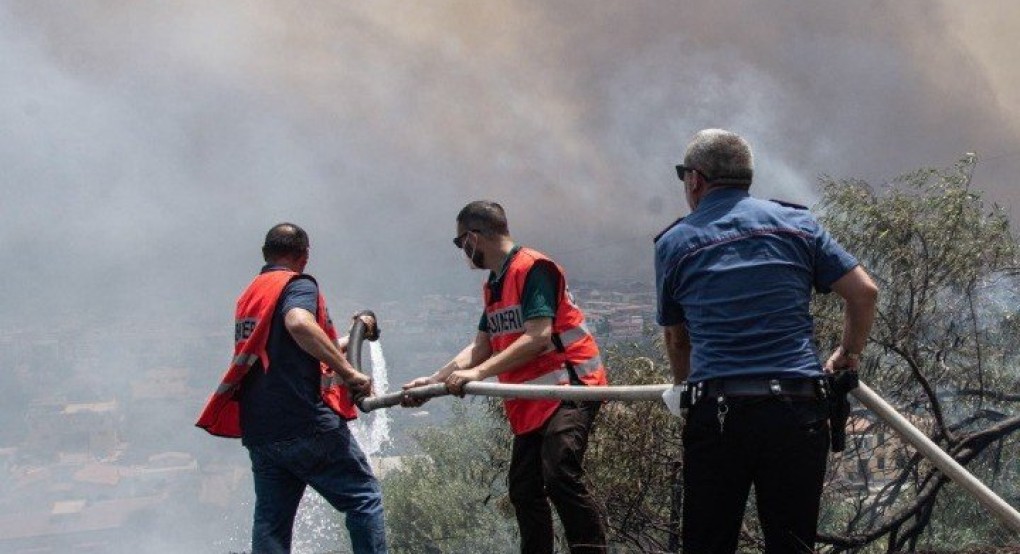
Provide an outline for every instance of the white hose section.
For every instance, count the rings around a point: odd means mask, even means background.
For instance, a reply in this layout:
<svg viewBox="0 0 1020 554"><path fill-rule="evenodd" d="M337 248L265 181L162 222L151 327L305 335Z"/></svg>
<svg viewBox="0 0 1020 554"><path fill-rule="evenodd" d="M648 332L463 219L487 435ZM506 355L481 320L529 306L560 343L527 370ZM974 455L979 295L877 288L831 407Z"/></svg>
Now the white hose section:
<svg viewBox="0 0 1020 554"><path fill-rule="evenodd" d="M537 399L552 399L582 401L622 400L629 401L660 401L663 392L670 389L672 385L600 386L572 386L507 384L479 381L474 381L466 384L463 391L467 394L506 398ZM433 384L404 391L391 393L366 399L361 402L361 409L366 412L399 404L402 396L406 395L415 398L430 398L450 394L445 384Z"/></svg>
<svg viewBox="0 0 1020 554"><path fill-rule="evenodd" d="M1020 513L980 481L912 424L862 381L852 393L858 400L893 428L918 451L954 482L965 490L1003 523L1014 531L1020 533Z"/></svg>
<svg viewBox="0 0 1020 554"><path fill-rule="evenodd" d="M1020 533L1020 513L970 473L865 384L861 382L852 393L858 400L887 423L926 458L954 482L963 488L982 505L1013 531ZM475 381L466 384L463 389L466 394L508 398L535 399L552 399L582 401L661 401L663 392L672 388L670 384L626 386L544 386ZM445 384L435 384L364 399L359 406L366 412L376 409L398 405L404 395L416 398L428 398L450 394Z"/></svg>

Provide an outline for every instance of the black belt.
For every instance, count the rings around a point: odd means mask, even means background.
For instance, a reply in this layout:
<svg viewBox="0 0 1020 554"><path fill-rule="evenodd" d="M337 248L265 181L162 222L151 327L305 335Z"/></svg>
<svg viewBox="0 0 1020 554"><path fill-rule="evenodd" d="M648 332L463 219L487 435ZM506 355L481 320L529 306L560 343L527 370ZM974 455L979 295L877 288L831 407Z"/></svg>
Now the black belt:
<svg viewBox="0 0 1020 554"><path fill-rule="evenodd" d="M813 398L825 398L827 394L824 377L812 378L792 378L786 379L742 377L712 379L702 382L683 385L681 407L690 407L697 403L701 398L708 397L712 398L725 397L768 397Z"/></svg>

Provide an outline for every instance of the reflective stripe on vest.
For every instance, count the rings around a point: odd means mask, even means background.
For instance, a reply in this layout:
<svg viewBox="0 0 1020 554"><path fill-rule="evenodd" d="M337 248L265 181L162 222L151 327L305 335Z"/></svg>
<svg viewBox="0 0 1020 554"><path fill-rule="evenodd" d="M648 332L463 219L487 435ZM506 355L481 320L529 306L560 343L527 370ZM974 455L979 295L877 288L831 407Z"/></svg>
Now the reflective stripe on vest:
<svg viewBox="0 0 1020 554"><path fill-rule="evenodd" d="M495 354L506 349L524 334L524 324L522 295L528 273L539 262L552 266L558 276L555 313L552 318L553 344L535 358L497 376L500 382L511 384L566 385L571 384L571 375L567 368L568 362L584 385L604 385L608 383L597 344L585 325L584 315L574 302L568 291L566 274L561 267L540 252L525 247L519 249L507 263L501 279L501 290L495 296L489 282L483 284L486 324L491 351ZM504 399L504 405L510 426L517 436L539 429L557 409L560 401L541 399Z"/></svg>
<svg viewBox="0 0 1020 554"><path fill-rule="evenodd" d="M271 364L266 352L269 330L277 302L283 290L298 274L290 271L274 270L257 276L238 300L235 312L235 339L234 354L230 366L222 378L217 388L204 407L196 425L215 435L235 438L241 436L239 399L235 396L244 378L260 359L264 364L262 371L269 371ZM322 375L320 380L322 402L343 419L356 418L357 412L343 383L323 364L319 364ZM330 320L323 296L319 294L317 300L317 310L316 323L331 340L336 340L336 332Z"/></svg>
<svg viewBox="0 0 1020 554"><path fill-rule="evenodd" d="M242 353L234 357L232 361L232 365L237 366L252 366L255 362L259 360L259 355L252 353L248 354Z"/></svg>
<svg viewBox="0 0 1020 554"><path fill-rule="evenodd" d="M569 372L565 365L560 368L530 380L524 382L523 384L536 385L560 385L569 383L570 379ZM574 368L579 378L583 379L584 377L592 375L601 369L603 365L602 360L600 356L596 356L579 364L575 364Z"/></svg>
<svg viewBox="0 0 1020 554"><path fill-rule="evenodd" d="M345 384L334 371L329 373L323 372L321 378L320 383L321 389L325 390L331 387L336 386L344 385Z"/></svg>
<svg viewBox="0 0 1020 554"><path fill-rule="evenodd" d="M591 335L584 322L579 326L571 328L559 333L560 340L562 345L565 349L586 337Z"/></svg>

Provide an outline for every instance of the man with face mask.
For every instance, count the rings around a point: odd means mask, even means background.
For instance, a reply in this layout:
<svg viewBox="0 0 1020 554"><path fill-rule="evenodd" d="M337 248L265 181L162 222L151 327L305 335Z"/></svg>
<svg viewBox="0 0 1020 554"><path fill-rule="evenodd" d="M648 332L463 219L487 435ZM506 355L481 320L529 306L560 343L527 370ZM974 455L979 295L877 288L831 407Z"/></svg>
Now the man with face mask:
<svg viewBox="0 0 1020 554"><path fill-rule="evenodd" d="M455 247L462 249L470 267L490 270L483 291L485 306L474 341L434 374L406 383L404 389L445 382L453 394L462 394L465 383L495 376L503 383L590 386L608 384L596 342L585 326L584 315L569 295L564 270L542 253L513 243L503 207L491 201L474 201L465 206L457 216ZM514 506L521 535L521 552L531 554L553 553L554 536L549 499L556 508L572 553L605 552L606 543L603 519L583 481L582 461L591 427L600 403L510 399L504 401L507 417L515 436L508 479L510 500ZM404 397L404 406L419 406L423 401Z"/></svg>

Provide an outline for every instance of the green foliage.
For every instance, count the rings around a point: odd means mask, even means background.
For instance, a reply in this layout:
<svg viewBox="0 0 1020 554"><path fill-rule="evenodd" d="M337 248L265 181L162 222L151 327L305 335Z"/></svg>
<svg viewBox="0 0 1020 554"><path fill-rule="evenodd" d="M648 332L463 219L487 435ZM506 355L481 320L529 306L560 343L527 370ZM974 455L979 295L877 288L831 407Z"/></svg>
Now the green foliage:
<svg viewBox="0 0 1020 554"><path fill-rule="evenodd" d="M962 387L973 386L978 378L995 378L978 370L979 350L986 335L974 331L996 332L983 318L1016 316L1016 293L1007 290L1018 267L1017 243L1010 230L1008 218L1001 208L986 209L978 192L969 187L975 159L966 158L947 170L924 169L902 176L880 195L861 180L823 180L824 197L820 207L826 227L848 250L857 256L882 289L880 310L871 341L903 359L868 368L880 370L866 374L872 382L894 390L915 380L922 369L927 378ZM842 322L837 299L827 298L815 304L820 343L835 345ZM951 364L964 364L965 372ZM912 367L914 361L924 367Z"/></svg>
<svg viewBox="0 0 1020 554"><path fill-rule="evenodd" d="M879 192L862 181L823 179L822 221L838 241L856 255L881 288L878 312L862 368L862 378L945 448L1005 495L1016 493L1017 466L995 462L995 458L1015 459L1019 452L1011 429L996 426L1017 417L1016 393L1020 391L1017 340L1020 299L1017 295L1018 246L1003 209L986 207L970 183L975 161L971 156L944 170L926 169L903 176ZM869 551L866 545L890 539L883 551L918 547L955 548L982 541L985 546L1006 540L999 526L970 499L953 487L944 489L938 474L880 422L873 422L867 433L880 440L871 444L854 443L844 456L833 460L836 470L826 491L823 530L858 541L856 551ZM836 298L823 297L814 303L816 333L823 352L837 345L842 327L842 309ZM847 483L842 468L867 466L878 455L890 460L885 473L865 482Z"/></svg>
<svg viewBox="0 0 1020 554"><path fill-rule="evenodd" d="M612 402L604 405L590 439L586 468L593 492L605 507L611 541L632 551L666 551L671 530L678 531L678 514L670 512L679 505L674 503L674 487L679 485L681 420L673 416L658 402L625 403ZM611 368L611 384L618 385L660 384L672 381L659 343L648 343L615 346L604 352L607 367Z"/></svg>
<svg viewBox="0 0 1020 554"><path fill-rule="evenodd" d="M424 554L493 552L516 552L516 526L506 496L505 478L509 452L504 447L508 431L505 424L490 415L487 408L476 402L459 402L454 405L452 420L444 427L430 427L414 434L421 449L421 455L405 459L403 467L387 476L382 482L390 544L393 553Z"/></svg>
<svg viewBox="0 0 1020 554"><path fill-rule="evenodd" d="M1018 440L1020 393L1020 308L1017 243L1002 209L987 209L969 183L975 161L970 157L945 170L920 170L898 179L879 193L862 181L823 179L822 221L839 242L858 257L881 288L879 312L862 368L862 377L993 488L1015 503L1020 497L1020 444ZM940 481L940 476L879 421L864 421L873 440L852 439L845 455L832 457L830 477L823 500L822 528L833 551L890 552L921 549L989 551L1014 539L967 496ZM417 435L424 454L384 480L388 520L394 552L516 552L516 529L504 487L510 437L497 402L457 409L452 422L442 429L425 430ZM680 527L674 491L682 471L681 419L672 417L659 403L612 403L604 404L590 439L586 467L591 489L606 512L613 552L668 552ZM614 346L603 353L613 385L671 382L659 341ZM818 297L813 305L820 352L828 352L838 344L843 323L841 302L829 295ZM760 544L751 505L740 551L755 552ZM863 482L846 478L849 466L875 473ZM881 455L885 469L876 473L873 463Z"/></svg>

